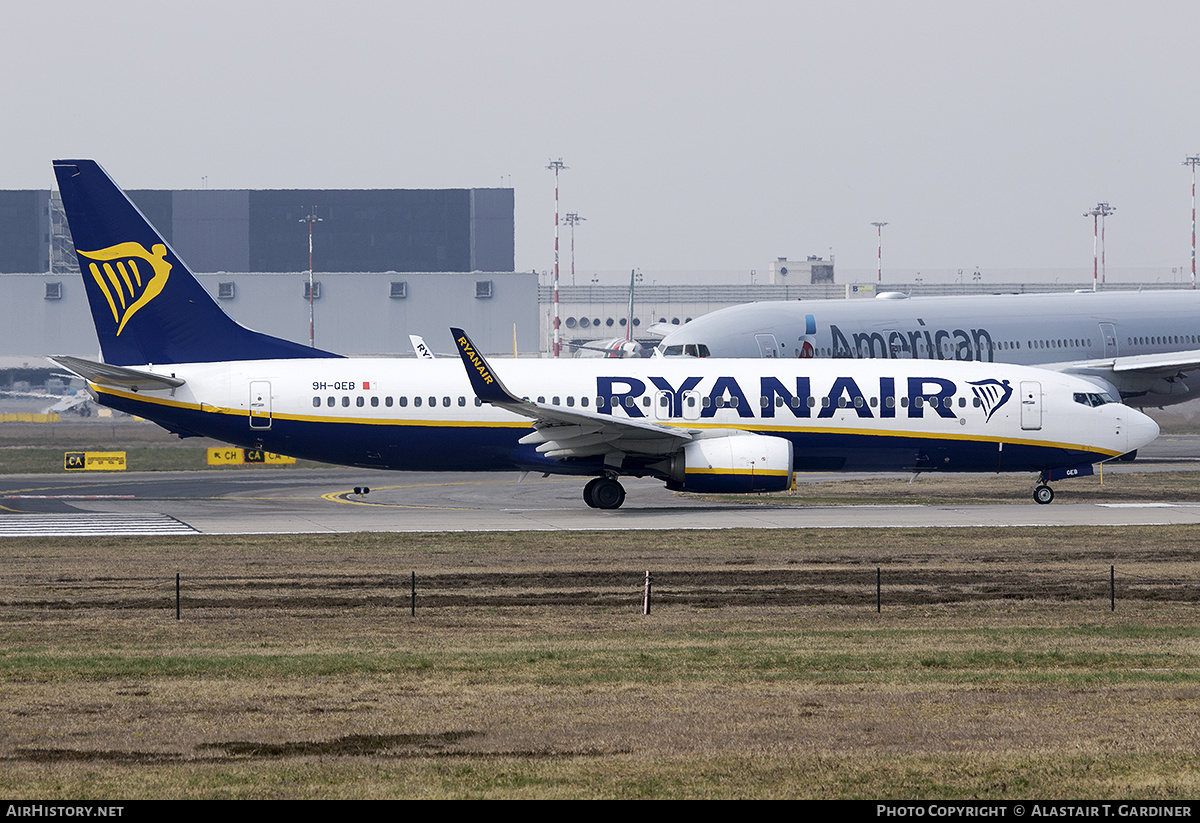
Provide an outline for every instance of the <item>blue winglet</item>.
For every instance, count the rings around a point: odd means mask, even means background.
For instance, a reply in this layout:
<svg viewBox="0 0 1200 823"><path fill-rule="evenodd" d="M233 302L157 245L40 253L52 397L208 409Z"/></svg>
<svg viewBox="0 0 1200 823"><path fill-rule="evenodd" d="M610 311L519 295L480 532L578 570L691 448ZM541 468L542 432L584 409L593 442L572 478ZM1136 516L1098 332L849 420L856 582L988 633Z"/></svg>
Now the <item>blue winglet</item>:
<svg viewBox="0 0 1200 823"><path fill-rule="evenodd" d="M510 393L495 374L490 365L462 329L451 327L451 331L463 362L474 393L482 401L498 405L520 403L524 402Z"/></svg>

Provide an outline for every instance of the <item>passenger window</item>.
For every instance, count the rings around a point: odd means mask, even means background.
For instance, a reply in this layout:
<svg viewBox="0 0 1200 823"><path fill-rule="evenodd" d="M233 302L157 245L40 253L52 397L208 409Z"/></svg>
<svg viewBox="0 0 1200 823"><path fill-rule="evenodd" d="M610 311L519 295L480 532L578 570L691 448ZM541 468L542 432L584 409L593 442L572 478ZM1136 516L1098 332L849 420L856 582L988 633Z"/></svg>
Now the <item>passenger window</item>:
<svg viewBox="0 0 1200 823"><path fill-rule="evenodd" d="M450 396L443 396L443 407L450 407L452 402Z"/></svg>
<svg viewBox="0 0 1200 823"><path fill-rule="evenodd" d="M466 407L466 400L465 396L460 396L458 399L458 407Z"/></svg>
<svg viewBox="0 0 1200 823"><path fill-rule="evenodd" d="M342 407L349 407L350 403L348 395L341 398L341 403Z"/></svg>
<svg viewBox="0 0 1200 823"><path fill-rule="evenodd" d="M319 407L320 407L321 403L321 401L319 397L313 397L313 402L312 404L314 408Z"/></svg>
<svg viewBox="0 0 1200 823"><path fill-rule="evenodd" d="M413 399L413 403L414 407L421 407L422 403L422 396L415 396Z"/></svg>
<svg viewBox="0 0 1200 823"><path fill-rule="evenodd" d="M378 407L379 403L379 399L378 396L372 396L370 401L372 407Z"/></svg>
<svg viewBox="0 0 1200 823"><path fill-rule="evenodd" d="M330 396L331 397L327 397L327 401L326 403L327 407L331 407L335 406L335 402L336 402L334 397Z"/></svg>
<svg viewBox="0 0 1200 823"><path fill-rule="evenodd" d="M365 404L365 400L363 396L358 396L356 399L356 406L362 408Z"/></svg>
<svg viewBox="0 0 1200 823"><path fill-rule="evenodd" d="M393 403L393 399L390 395L385 398L385 406L390 407L392 407Z"/></svg>

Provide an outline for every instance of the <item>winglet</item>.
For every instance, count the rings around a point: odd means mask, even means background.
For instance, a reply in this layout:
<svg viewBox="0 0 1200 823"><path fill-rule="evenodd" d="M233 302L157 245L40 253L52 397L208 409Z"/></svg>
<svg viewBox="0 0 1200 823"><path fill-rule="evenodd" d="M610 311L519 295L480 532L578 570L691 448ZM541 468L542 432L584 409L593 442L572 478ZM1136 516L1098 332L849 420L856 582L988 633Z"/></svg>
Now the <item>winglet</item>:
<svg viewBox="0 0 1200 823"><path fill-rule="evenodd" d="M477 397L482 401L498 405L519 404L524 402L507 390L496 375L489 364L480 353L463 330L451 327L451 331L463 362L473 389Z"/></svg>

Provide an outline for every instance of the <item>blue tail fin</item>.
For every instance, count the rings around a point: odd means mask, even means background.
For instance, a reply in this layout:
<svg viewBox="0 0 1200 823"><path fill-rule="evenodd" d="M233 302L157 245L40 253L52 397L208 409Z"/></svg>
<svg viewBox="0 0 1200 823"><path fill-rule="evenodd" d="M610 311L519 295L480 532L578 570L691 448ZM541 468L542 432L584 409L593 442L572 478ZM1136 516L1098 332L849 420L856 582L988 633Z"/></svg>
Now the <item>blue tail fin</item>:
<svg viewBox="0 0 1200 823"><path fill-rule="evenodd" d="M98 164L90 160L55 160L54 168L105 362L120 365L334 357L338 355L246 329L224 313L148 220Z"/></svg>

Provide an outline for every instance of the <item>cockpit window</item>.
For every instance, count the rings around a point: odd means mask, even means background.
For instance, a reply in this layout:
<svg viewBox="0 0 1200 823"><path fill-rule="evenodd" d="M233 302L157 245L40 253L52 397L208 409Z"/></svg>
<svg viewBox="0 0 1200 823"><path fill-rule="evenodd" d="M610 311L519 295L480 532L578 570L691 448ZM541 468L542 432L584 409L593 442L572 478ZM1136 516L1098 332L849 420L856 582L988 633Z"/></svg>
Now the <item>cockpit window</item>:
<svg viewBox="0 0 1200 823"><path fill-rule="evenodd" d="M1074 395L1074 402L1087 406L1096 407L1116 402L1107 392L1091 393L1076 392Z"/></svg>
<svg viewBox="0 0 1200 823"><path fill-rule="evenodd" d="M704 358L710 356L710 351L708 346L704 344L677 344L668 346L659 346L659 351L662 356L671 357L683 356Z"/></svg>

